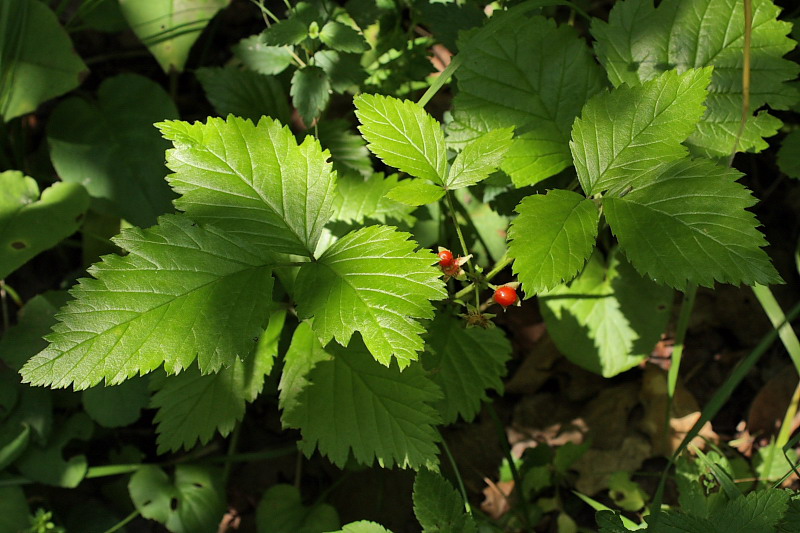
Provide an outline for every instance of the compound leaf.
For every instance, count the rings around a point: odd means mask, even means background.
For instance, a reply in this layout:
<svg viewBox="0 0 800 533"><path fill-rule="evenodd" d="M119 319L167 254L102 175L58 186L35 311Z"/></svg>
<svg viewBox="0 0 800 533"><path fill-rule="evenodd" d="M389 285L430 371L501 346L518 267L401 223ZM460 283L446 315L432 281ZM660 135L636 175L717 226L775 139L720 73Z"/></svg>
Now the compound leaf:
<svg viewBox="0 0 800 533"><path fill-rule="evenodd" d="M514 259L513 272L518 275L526 294L532 296L538 292L553 288L563 282L568 282L578 274L593 251L598 230L599 211L594 202L574 192L563 190L551 190L545 195L532 195L525 198L516 209L519 215L511 224L508 234L509 242L508 255Z"/></svg>
<svg viewBox="0 0 800 533"><path fill-rule="evenodd" d="M431 266L436 260L436 256L427 250L414 251L416 244L409 239L410 235L386 226L369 226L347 234L331 246L318 260L302 266L295 284L298 315L302 318L314 317L313 326L323 344L333 339L346 346L355 330L360 332L369 350L380 363L389 366L393 356L402 369L418 358L416 353L424 348L421 334L425 331L416 319L433 319L433 308L429 301L446 298L439 271Z"/></svg>
<svg viewBox="0 0 800 533"><path fill-rule="evenodd" d="M355 337L347 348L331 343L324 350L330 354L330 359L317 362L306 376L307 383L297 396L293 408L284 410L283 419L284 425L301 429L302 437L301 448L308 456L317 448L335 464L343 468L351 453L359 463L370 465L376 458L382 467L391 468L396 464L403 468L436 464L438 433L433 427L441 421L431 404L441 398L441 391L428 379L420 364L414 365L401 372L397 365L383 366L374 361L360 338Z"/></svg>
<svg viewBox="0 0 800 533"><path fill-rule="evenodd" d="M638 186L621 198L609 197L604 199L605 215L623 250L638 271L672 287L682 289L689 282L712 287L715 281L734 284L768 284L782 282L767 255L761 248L767 244L762 234L757 230L758 222L753 214L745 209L756 203L749 191L735 181L742 175L732 169L719 166L708 160L694 160L684 159L667 167L653 182Z"/></svg>
<svg viewBox="0 0 800 533"><path fill-rule="evenodd" d="M597 95L588 102L573 126L570 145L579 179L585 194L590 196L609 189L617 192L649 175L662 164L676 160L687 154L687 149L681 144L693 131L704 110L703 104L711 74L711 68L685 71L682 75L674 69L637 87L622 86L610 92Z"/></svg>
<svg viewBox="0 0 800 533"><path fill-rule="evenodd" d="M447 171L447 159L443 132L439 123L414 102L380 95L361 94L354 99L356 114L361 123L360 131L368 143L368 148L388 165L394 167L415 177L426 179L443 186Z"/></svg>
<svg viewBox="0 0 800 533"><path fill-rule="evenodd" d="M26 363L21 372L25 382L57 388L72 385L76 390L88 388L105 379L107 384L117 384L138 373L145 374L163 364L169 374L187 368L196 358L203 373L213 372L253 352L253 336L259 334L268 317L273 280L270 267L247 244L213 227L203 228L180 216L163 216L158 226L145 230L134 228L125 230L114 241L129 253L124 257L109 255L88 270L96 279L82 279L72 292L74 298L58 314L59 321L48 336L49 346Z"/></svg>
<svg viewBox="0 0 800 533"><path fill-rule="evenodd" d="M508 127L491 131L475 139L466 145L462 151L458 154L453 163L446 181L446 186L450 189L457 189L473 185L485 179L499 168L504 157L511 146L513 135L513 128Z"/></svg>
<svg viewBox="0 0 800 533"><path fill-rule="evenodd" d="M456 531L464 533L474 533L476 529L474 521L465 512L464 502L460 494L440 475L423 468L419 470L415 480L413 494L414 512L425 533L434 533L452 531Z"/></svg>
<svg viewBox="0 0 800 533"><path fill-rule="evenodd" d="M768 146L763 139L776 133L782 122L763 111L751 114L741 137L737 140L741 118L742 92L742 59L744 52L744 3L736 0L664 0L655 9L651 0L627 0L616 3L610 13L608 24L594 18L591 31L596 39L596 50L614 85L625 83L633 85L658 77L666 70L675 69L682 72L688 69L714 66L707 102L707 111L688 142L695 152L712 157L729 156L736 146L738 151L760 151ZM750 109L755 111L766 105L776 109L785 109L797 100L798 92L787 82L797 77L800 65L781 57L795 48L796 43L787 36L792 27L790 23L776 20L780 10L771 0L753 0L750 90Z"/></svg>
<svg viewBox="0 0 800 533"><path fill-rule="evenodd" d="M323 229L329 218L335 183L335 174L327 160L329 153L321 149L317 141L308 136L299 147L290 130L272 119L263 118L256 124L230 115L226 120L211 117L206 124L170 121L157 124L166 138L173 141L175 148L167 151L167 165L174 173L167 178L175 190L183 195L174 204L198 222L211 224L263 250L311 256Z"/></svg>
<svg viewBox="0 0 800 533"><path fill-rule="evenodd" d="M284 90L276 78L264 75L254 71L241 69L233 66L221 67L205 67L197 70L196 75L203 87L204 92L218 114L223 117L231 114L257 122L263 116L269 116L284 124L288 123L291 117L287 96Z"/></svg>

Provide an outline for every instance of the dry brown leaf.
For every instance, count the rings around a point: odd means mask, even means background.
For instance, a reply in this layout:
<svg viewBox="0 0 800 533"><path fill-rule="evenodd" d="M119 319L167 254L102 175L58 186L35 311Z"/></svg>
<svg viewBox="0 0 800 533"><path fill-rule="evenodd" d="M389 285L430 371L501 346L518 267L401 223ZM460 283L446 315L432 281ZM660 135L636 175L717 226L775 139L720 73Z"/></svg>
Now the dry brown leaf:
<svg viewBox="0 0 800 533"><path fill-rule="evenodd" d="M511 508L509 499L514 488L514 481L500 481L496 483L487 478L483 478L487 486L482 490L485 498L481 505L481 510L494 519L498 519L508 512Z"/></svg>

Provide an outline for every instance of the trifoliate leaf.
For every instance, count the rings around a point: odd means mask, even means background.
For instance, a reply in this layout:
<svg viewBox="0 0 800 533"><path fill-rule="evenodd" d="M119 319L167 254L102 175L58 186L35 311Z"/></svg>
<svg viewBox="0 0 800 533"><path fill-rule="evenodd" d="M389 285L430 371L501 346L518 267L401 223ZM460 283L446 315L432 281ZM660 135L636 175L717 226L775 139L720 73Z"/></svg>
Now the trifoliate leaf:
<svg viewBox="0 0 800 533"><path fill-rule="evenodd" d="M291 19L282 20L271 26L262 33L262 40L265 45L272 46L293 45L298 44L308 37L308 25L296 18L289 18Z"/></svg>
<svg viewBox="0 0 800 533"><path fill-rule="evenodd" d="M321 50L314 54L314 64L323 69L327 73L333 92L342 93L353 90L357 90L367 78L367 73L360 64L361 54L340 53L334 50Z"/></svg>
<svg viewBox="0 0 800 533"><path fill-rule="evenodd" d="M230 116L225 120L211 117L206 124L170 121L157 124L166 138L174 142L175 148L167 151L167 165L174 173L167 178L175 190L183 195L174 204L197 222L210 224L248 242L257 249L310 256L329 217L335 182L327 151L322 151L318 142L308 136L299 147L290 130L276 121L264 118L256 125L244 119Z"/></svg>
<svg viewBox="0 0 800 533"><path fill-rule="evenodd" d="M439 434L434 427L441 421L431 404L441 398L441 391L428 379L420 364L413 365L401 372L397 365L383 366L375 362L359 337L355 337L347 348L331 343L324 349L331 354L331 359L318 362L306 377L308 383L297 396L295 407L284 411L283 418L284 426L300 428L303 438L299 446L309 456L316 448L338 466L343 467L351 454L359 463L370 465L376 460L383 468L391 468L396 464L403 468L435 464L437 460Z"/></svg>
<svg viewBox="0 0 800 533"><path fill-rule="evenodd" d="M342 345L347 345L353 333L358 330L362 335L369 350L381 364L389 366L392 358L396 359L401 369L417 358L417 352L423 349L421 334L425 331L416 319L433 319L433 308L429 301L446 298L439 271L431 266L437 257L428 250L414 251L416 243L409 240L410 235L386 226L369 226L348 234L332 245L318 260L302 266L295 283L295 299L300 318L314 318L313 326L323 344L334 338Z"/></svg>
<svg viewBox="0 0 800 533"><path fill-rule="evenodd" d="M481 401L488 400L487 392L490 388L502 394L503 388L502 378L506 372L505 366L511 355L511 345L503 332L498 329L466 328L463 321L443 314L437 317L430 326L425 351L422 361L432 380L442 389L444 396L436 405L445 424L454 423L460 415L467 422L471 421L480 410Z"/></svg>
<svg viewBox="0 0 800 533"><path fill-rule="evenodd" d="M447 159L443 132L439 123L414 102L379 95L361 94L354 99L356 114L361 123L360 131L368 143L368 148L388 165L394 167L415 177L426 179L443 186L447 171Z"/></svg>
<svg viewBox="0 0 800 533"><path fill-rule="evenodd" d="M350 130L350 126L344 119L324 120L318 124L316 133L322 147L330 151L334 170L341 173L345 171L354 171L365 177L373 175L373 169L366 143L361 136Z"/></svg>
<svg viewBox="0 0 800 533"><path fill-rule="evenodd" d="M609 197L604 199L605 216L626 255L638 271L672 287L682 289L690 282L710 287L716 282L750 285L780 283L781 279L762 248L768 243L757 229L758 222L753 214L745 209L756 203L749 191L735 181L742 175L732 169L719 166L708 160L693 160L685 159L666 167L661 175L650 183L638 186L621 198Z"/></svg>
<svg viewBox="0 0 800 533"><path fill-rule="evenodd" d="M124 257L109 255L88 270L97 279L82 279L72 292L75 298L58 314L59 322L48 337L49 346L26 363L21 372L25 382L57 388L71 385L77 390L88 388L104 380L109 384L117 384L134 375L148 373L163 364L169 374L189 367L196 358L203 372L213 372L250 354L269 313L273 280L269 266L251 251L251 246L213 227L203 228L180 216L164 216L158 226L145 230L134 228L125 230L114 241L129 253Z"/></svg>
<svg viewBox="0 0 800 533"><path fill-rule="evenodd" d="M6 0L0 11L0 115L5 122L22 115L36 110L39 104L76 88L88 72L87 67L75 51L69 36L59 22L57 16L48 8L46 3L29 0Z"/></svg>
<svg viewBox="0 0 800 533"><path fill-rule="evenodd" d="M120 384L112 387L97 386L83 391L81 398L84 409L91 418L101 426L108 428L122 427L132 424L139 419L142 409L146 407L150 398L148 388L149 380L143 377L134 377Z"/></svg>
<svg viewBox="0 0 800 533"><path fill-rule="evenodd" d="M119 0L120 7L132 30L153 55L165 73L183 70L193 44L216 13L228 5L231 0L175 0L168 2L157 0Z"/></svg>
<svg viewBox="0 0 800 533"><path fill-rule="evenodd" d="M4 278L41 252L50 248L75 232L80 227L84 213L88 210L90 198L82 185L70 183L57 183L44 190L40 198L38 185L35 180L18 171L5 171L0 174L0 279Z"/></svg>
<svg viewBox="0 0 800 533"><path fill-rule="evenodd" d="M485 179L498 169L512 143L513 133L513 128L502 128L484 134L467 144L454 160L446 181L447 187L451 189L457 189L473 185Z"/></svg>
<svg viewBox="0 0 800 533"><path fill-rule="evenodd" d="M131 74L123 74L105 80L100 86L96 103L75 97L59 102L48 123L47 133L53 164L62 180L84 185L91 196L103 202L94 204L104 213L115 215L141 227L155 225L158 216L173 211L174 194L164 180L165 171L162 154L170 146L153 127L153 123L178 117L178 111L168 95L157 83L142 76Z"/></svg>
<svg viewBox="0 0 800 533"><path fill-rule="evenodd" d="M444 196L446 191L442 187L421 179L406 179L401 181L394 187L387 192L386 196L390 199L409 206L416 206L428 204L435 202Z"/></svg>
<svg viewBox="0 0 800 533"><path fill-rule="evenodd" d="M299 489L291 485L279 484L271 487L265 492L256 510L256 526L258 533L316 533L334 530L339 527L340 523L337 511L332 505L322 503L310 506L303 506Z"/></svg>
<svg viewBox="0 0 800 533"><path fill-rule="evenodd" d="M321 41L331 48L342 52L359 53L366 51L369 47L363 36L351 27L336 21L328 21L320 31L319 37Z"/></svg>
<svg viewBox="0 0 800 533"><path fill-rule="evenodd" d="M736 0L664 0L655 9L651 0L627 0L616 3L610 13L608 24L594 18L592 26L598 55L614 85L625 83L632 85L652 79L671 69L682 72L692 68L714 66L704 117L688 141L694 151L707 156L729 156L737 144L737 151L760 151L768 146L763 138L776 134L781 122L763 111L751 115L741 138L737 142L742 112L742 59L744 52L744 3ZM776 109L785 109L797 100L797 91L786 82L795 78L800 68L797 64L781 57L795 47L795 42L786 37L791 28L791 23L775 20L781 10L770 0L753 0L750 89L750 109L755 111L766 105Z"/></svg>
<svg viewBox="0 0 800 533"><path fill-rule="evenodd" d="M800 130L795 130L787 135L783 140L777 155L776 162L782 173L794 178L800 178Z"/></svg>
<svg viewBox="0 0 800 533"><path fill-rule="evenodd" d="M414 219L411 215L412 207L388 198L387 193L397 187L398 181L396 174L384 178L383 173L376 173L366 180L357 175L343 175L338 179L336 194L333 204L333 215L332 219L351 224L362 224L368 219L383 223L392 220L411 224Z"/></svg>
<svg viewBox="0 0 800 533"><path fill-rule="evenodd" d="M128 486L131 499L135 507L143 517L161 522L171 533L215 533L226 509L221 479L221 472L216 469L180 463L175 469L173 481L160 467L152 465L144 465L131 476Z"/></svg>
<svg viewBox="0 0 800 533"><path fill-rule="evenodd" d="M211 68L207 67L196 70L196 75L203 87L204 92L218 114L223 117L231 114L257 122L263 116L269 116L284 124L288 123L291 117L291 113L288 105L288 98L279 82L274 77L266 76L251 70L245 70L231 66L223 68Z"/></svg>
<svg viewBox="0 0 800 533"><path fill-rule="evenodd" d="M392 533L391 531L376 523L367 521L360 521L358 522L353 522L344 526L341 530L331 533Z"/></svg>
<svg viewBox="0 0 800 533"><path fill-rule="evenodd" d="M599 210L593 202L579 194L564 190L551 190L545 195L532 195L525 198L516 209L519 215L511 224L508 234L510 242L508 249L509 256L514 258L513 272L518 275L527 296L532 296L541 291L553 288L563 282L568 282L576 276L592 253L598 232Z"/></svg>
<svg viewBox="0 0 800 533"><path fill-rule="evenodd" d="M679 159L687 154L687 149L681 144L693 131L704 110L703 104L712 69L690 70L682 74L672 70L637 87L622 86L610 92L597 95L588 102L573 126L570 145L581 186L588 197L609 189L616 193L652 174L660 165Z"/></svg>
<svg viewBox="0 0 800 533"><path fill-rule="evenodd" d="M517 186L534 184L556 174L571 164L568 142L573 121L588 98L599 91L605 83L603 74L586 45L573 28L566 26L557 27L553 21L539 16L509 24L503 30L492 33L481 32L473 39L459 43L460 49L469 46L469 53L456 74L459 90L454 102L453 122L448 127L448 142L460 146L491 130L513 126L517 135L500 168L510 175ZM502 15L495 15L491 24L503 24Z"/></svg>
<svg viewBox="0 0 800 533"><path fill-rule="evenodd" d="M233 49L235 56L249 69L265 75L275 75L281 73L291 64L293 59L291 48L286 46L270 46L264 43L263 35L259 34L241 40Z"/></svg>
<svg viewBox="0 0 800 533"><path fill-rule="evenodd" d="M465 511L465 503L459 493L440 475L423 468L419 470L415 479L413 495L414 507L414 512L425 533L439 533L447 532L474 533L476 529L474 521Z"/></svg>
<svg viewBox="0 0 800 533"><path fill-rule="evenodd" d="M60 487L71 488L77 487L84 478L88 469L88 463L85 455L74 455L68 459L64 459L64 448L74 440L86 441L90 439L93 431L93 425L87 414L79 412L60 424L45 446L32 446L14 463L23 476L37 482Z"/></svg>
<svg viewBox="0 0 800 533"><path fill-rule="evenodd" d="M330 97L330 82L324 70L316 66L307 66L296 71L292 78L290 92L293 104L300 114L306 126L310 127L315 119L324 111Z"/></svg>
<svg viewBox="0 0 800 533"><path fill-rule="evenodd" d="M581 274L569 284L560 286L539 296L540 307L550 335L561 353L575 364L606 377L612 377L638 364L649 355L665 328L670 314L672 290L642 277L618 254L613 255L607 268L597 250L592 256Z"/></svg>

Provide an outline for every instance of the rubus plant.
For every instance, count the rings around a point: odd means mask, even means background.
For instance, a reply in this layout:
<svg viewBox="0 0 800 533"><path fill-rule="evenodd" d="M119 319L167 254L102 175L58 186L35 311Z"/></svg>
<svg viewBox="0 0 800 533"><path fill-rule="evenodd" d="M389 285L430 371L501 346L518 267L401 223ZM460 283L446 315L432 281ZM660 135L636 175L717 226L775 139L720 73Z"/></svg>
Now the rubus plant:
<svg viewBox="0 0 800 533"><path fill-rule="evenodd" d="M798 105L798 64L784 57L797 46L772 0L621 0L604 19L588 16L578 4L532 0L509 6L450 5L455 27L441 32L457 55L434 81L415 53L432 43L442 25L436 6L412 4L410 28L385 2L287 2L287 18L277 17L263 1L253 1L269 27L235 45L233 62L223 67L204 66L194 73L219 117L186 122L174 103L193 42L225 2L188 1L189 10L123 0L100 22L97 1L79 2L64 26L69 30L121 22L130 26L169 77L172 92L137 74L122 74L100 82L96 97L76 94L57 102L45 127L50 161L60 180L45 189L13 149L4 151L0 176L0 277L7 277L81 228L88 277L65 275L70 292L47 292L28 300L0 343L0 466L17 477L0 479L0 506L16 509L8 524L54 524L45 509L31 519L19 484L31 481L72 488L88 477L131 473L127 488L136 515L155 520L174 532L216 531L227 507L224 492L248 404L276 395L282 428L298 431L297 448L309 457L317 452L341 469L357 465L415 469L414 512L424 531L477 531L491 521L474 513L440 427L475 418L492 392L500 394L513 347L503 327L492 327L506 309L536 297L551 338L568 360L608 378L641 364L667 328L674 289L684 293L668 390L673 398L691 304L698 286L751 285L762 302L771 295L765 286L782 282L751 209L756 201L731 163L736 153L764 151L783 124L771 111ZM37 0L12 0L0 6L0 110L8 130L23 131L21 116L75 88L86 63L70 53L70 38L56 15L70 12L65 1L52 10ZM697 465L676 455L681 510L662 511L658 494L649 518L638 523L593 501L601 531L747 531L792 531L799 511L797 495L769 487L742 495L726 471L697 452L722 492L699 491ZM89 467L85 455L64 460L62 452L71 440L89 440L94 427L117 428L135 423L145 407L155 409L156 454L181 453L229 436L228 467L178 459L176 466L146 463L135 450L122 453L117 465ZM372 521L341 524L335 509L321 501L306 508L297 487L278 483L264 494L257 509L258 531L388 531ZM81 390L80 405L53 427L52 401L43 388ZM522 496L510 529L535 526L511 451L506 462ZM424 108L454 76L452 107L440 122ZM562 481L573 459L535 465L536 476ZM788 175L796 170L790 133L778 161ZM537 13L552 5L570 8L570 24ZM460 491L438 473L443 450ZM785 318L772 319L795 362ZM44 90L29 92L41 76L53 80ZM428 24L434 35L413 36L419 24ZM403 99L419 88L428 88L419 101ZM53 29L47 39L36 40L37 28ZM3 283L3 303L16 292Z"/></svg>

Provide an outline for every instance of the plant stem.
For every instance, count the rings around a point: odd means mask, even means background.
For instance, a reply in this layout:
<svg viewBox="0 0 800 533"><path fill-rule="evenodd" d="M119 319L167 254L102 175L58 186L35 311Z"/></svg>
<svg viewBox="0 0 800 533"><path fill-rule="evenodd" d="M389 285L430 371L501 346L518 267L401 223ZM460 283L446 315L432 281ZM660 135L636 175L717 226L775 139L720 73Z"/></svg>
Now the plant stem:
<svg viewBox="0 0 800 533"><path fill-rule="evenodd" d="M761 285L754 285L751 289L771 322L774 328L778 330L778 334L791 359L794 364L796 370L800 375L800 342L790 324L786 323L786 320L783 311L769 288Z"/></svg>
<svg viewBox="0 0 800 533"><path fill-rule="evenodd" d="M237 447L241 431L241 422L237 422L230 439L229 445L227 453L227 457L233 456ZM223 485L227 485L227 482L229 478L230 472L233 462L231 461L226 461L223 472Z"/></svg>
<svg viewBox="0 0 800 533"><path fill-rule="evenodd" d="M742 82L742 112L738 131L735 139L733 148L727 165L731 166L734 158L738 150L740 139L744 132L749 115L750 109L751 49L752 25L752 0L743 0L744 6L744 32L743 55Z"/></svg>
<svg viewBox="0 0 800 533"><path fill-rule="evenodd" d="M447 190L445 193L445 197L456 231L464 256L465 257L470 256L469 251L457 218L457 216L452 197L451 191ZM476 273L471 259L466 262L469 269L469 271L474 280L476 280ZM480 309L480 296L478 292L475 293L475 305L476 309Z"/></svg>
<svg viewBox="0 0 800 533"><path fill-rule="evenodd" d="M112 527L105 531L105 533L113 533L124 527L126 525L140 515L140 513L138 510L134 510L134 511L122 520Z"/></svg>
<svg viewBox="0 0 800 533"><path fill-rule="evenodd" d="M523 518L523 522L527 531L532 531L532 526L530 523L530 517L523 491L522 479L516 466L503 425L492 404L487 402L487 409L495 424L498 434L498 438L502 447L514 481L517 498Z"/></svg>
<svg viewBox="0 0 800 533"><path fill-rule="evenodd" d="M689 321L695 302L697 289L697 285L691 282L685 291L683 301L678 319L673 350L671 360L671 365L668 374L668 395L671 403L674 396L683 352L685 344L685 339Z"/></svg>
<svg viewBox="0 0 800 533"><path fill-rule="evenodd" d="M484 277L485 281L490 281L515 260L506 253ZM477 285L475 282L455 293L454 299L461 299L469 294L476 289Z"/></svg>
<svg viewBox="0 0 800 533"><path fill-rule="evenodd" d="M467 493L460 472L452 454L449 449L443 436L441 439L441 443L450 463L457 481L463 500L466 511L468 515L472 515L472 510L469 502Z"/></svg>

